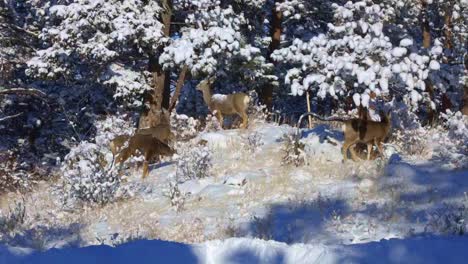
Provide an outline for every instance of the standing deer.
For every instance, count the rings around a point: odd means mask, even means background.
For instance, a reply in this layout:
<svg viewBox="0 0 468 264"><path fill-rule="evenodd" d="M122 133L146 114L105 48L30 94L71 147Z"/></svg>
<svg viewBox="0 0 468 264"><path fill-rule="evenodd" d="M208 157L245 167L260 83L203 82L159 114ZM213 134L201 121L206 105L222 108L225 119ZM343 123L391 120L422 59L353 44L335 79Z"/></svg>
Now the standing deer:
<svg viewBox="0 0 468 264"><path fill-rule="evenodd" d="M384 155L382 143L386 138L391 128L391 116L390 112L386 115L380 112L381 117L383 117L383 120L379 122L365 120L356 118L347 120L338 118L327 119L310 112L300 117L299 123L305 115L311 115L322 121L334 121L343 123L344 141L342 151L343 157L346 162L348 150L350 150L352 158L355 162L357 159L357 154L353 146L358 143L363 143L367 145L367 160L370 159L372 148L374 144L378 149L381 156Z"/></svg>
<svg viewBox="0 0 468 264"><path fill-rule="evenodd" d="M345 138L345 143L344 141L342 152L345 160L347 160L347 150L350 149L352 156L353 160L356 160L356 154L354 148L351 148L354 145L361 142L367 144L367 160L370 160L371 151L374 144L377 147L381 156L384 155L382 143L386 138L390 130L391 126L391 117L390 112L388 114L380 116L384 117L382 121L378 122L372 121L364 121L360 119L353 119L345 121L343 125L343 129Z"/></svg>
<svg viewBox="0 0 468 264"><path fill-rule="evenodd" d="M241 128L246 128L248 124L248 116L246 111L249 103L250 99L249 95L241 92L227 95L221 94L211 94L210 88L214 81L214 77L203 80L203 81L195 88L203 93L203 98L209 109L215 115L223 128L223 115L229 115L236 114L240 116L242 120Z"/></svg>
<svg viewBox="0 0 468 264"><path fill-rule="evenodd" d="M110 149L114 156L113 166L116 163L122 165L129 157L137 155L139 151L145 158L142 178L145 178L149 173L149 162L154 156L159 161L161 155L168 156L172 155L176 152L172 148L167 145L167 142L171 140L174 136L170 130L169 125L164 124L154 127L137 130L137 131L133 136L125 135L121 135L114 138L110 143Z"/></svg>

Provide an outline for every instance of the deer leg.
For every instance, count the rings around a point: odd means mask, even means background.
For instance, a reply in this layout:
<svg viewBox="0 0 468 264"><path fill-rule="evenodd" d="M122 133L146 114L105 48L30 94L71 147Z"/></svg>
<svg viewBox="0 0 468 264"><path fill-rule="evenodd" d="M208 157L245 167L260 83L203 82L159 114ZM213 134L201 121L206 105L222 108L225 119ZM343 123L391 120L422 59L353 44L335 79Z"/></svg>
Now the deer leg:
<svg viewBox="0 0 468 264"><path fill-rule="evenodd" d="M153 157L153 152L150 150L149 150L145 152L145 159L143 165L143 174L142 178L144 178L148 176L149 172L149 163L151 159L152 155Z"/></svg>
<svg viewBox="0 0 468 264"><path fill-rule="evenodd" d="M145 160L143 164L143 172L142 177L143 179L147 177L149 173L149 166L148 161Z"/></svg>
<svg viewBox="0 0 468 264"><path fill-rule="evenodd" d="M351 155L352 160L356 162L361 159L359 155L358 154L357 152L356 154L356 149L358 145L350 145L349 148Z"/></svg>
<svg viewBox="0 0 468 264"><path fill-rule="evenodd" d="M222 114L218 109L216 112L216 116L218 120L218 122L219 122L222 129L224 129L224 123Z"/></svg>
<svg viewBox="0 0 468 264"><path fill-rule="evenodd" d="M242 128L244 129L247 128L248 122L248 117L246 113L244 112L243 111L240 115L243 121L241 127Z"/></svg>
<svg viewBox="0 0 468 264"><path fill-rule="evenodd" d="M342 151L343 157L346 162L347 158L348 149L357 142L356 140L352 141L346 141L346 139L343 145Z"/></svg>
<svg viewBox="0 0 468 264"><path fill-rule="evenodd" d="M367 144L367 160L370 160L371 153L373 145L374 144L368 143Z"/></svg>
<svg viewBox="0 0 468 264"><path fill-rule="evenodd" d="M380 155L380 156L384 158L385 156L383 146L381 141L376 139L375 141L374 139L374 142L376 145L379 151Z"/></svg>

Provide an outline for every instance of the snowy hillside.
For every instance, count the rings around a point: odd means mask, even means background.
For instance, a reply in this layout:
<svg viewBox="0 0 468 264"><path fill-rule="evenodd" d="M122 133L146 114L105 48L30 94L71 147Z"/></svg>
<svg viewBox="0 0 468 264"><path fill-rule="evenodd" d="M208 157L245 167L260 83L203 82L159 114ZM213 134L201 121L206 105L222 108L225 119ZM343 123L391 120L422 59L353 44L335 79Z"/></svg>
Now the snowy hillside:
<svg viewBox="0 0 468 264"><path fill-rule="evenodd" d="M386 146L389 163L379 160L341 163L341 131L326 125L319 125L310 130L302 129L300 137L305 146L305 164L297 167L293 164L283 164L285 142L284 133L297 133L292 127L258 122L246 130L230 130L202 133L192 141L207 140L206 146L196 147L210 154L212 165L203 178L186 178L177 176L179 167L175 161L153 166L149 177L141 180L140 171L134 171L120 187L132 193L131 197L102 207L85 207L79 210L70 210L53 201L59 200L53 184L41 184L23 198L27 216L20 228L4 240L9 246L42 249L54 247L105 244L115 245L131 240L145 238L195 243L232 237L251 237L288 243L292 249L317 245L321 247L367 243L394 238L406 239L416 236L456 236L466 233L468 209L468 169L456 167L460 159L438 161L440 147L434 147L431 159L407 159L390 145ZM254 248L264 244L272 253L258 253L261 260L268 262L269 255L287 246L282 244L255 242ZM420 247L420 243L442 243L443 238L427 239L418 243L413 246ZM248 138L257 137L256 149L250 151ZM168 196L169 184L177 186L178 195ZM242 250L244 240L227 240L228 245L239 243ZM206 249L223 242L211 242L203 245ZM389 249L377 249L376 255L381 254ZM206 258L216 257L216 254L206 253ZM301 259L304 253L290 257ZM324 258L332 262L334 254ZM408 243L392 241L388 244ZM294 246L304 242L307 246ZM6 198L14 199L15 193Z"/></svg>

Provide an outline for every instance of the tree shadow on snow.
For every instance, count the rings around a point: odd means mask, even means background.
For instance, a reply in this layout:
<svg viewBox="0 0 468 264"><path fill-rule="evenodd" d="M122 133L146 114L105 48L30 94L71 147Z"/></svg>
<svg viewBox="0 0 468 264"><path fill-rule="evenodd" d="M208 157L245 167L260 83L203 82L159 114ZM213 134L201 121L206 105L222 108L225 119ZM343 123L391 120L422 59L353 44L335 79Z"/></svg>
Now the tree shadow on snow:
<svg viewBox="0 0 468 264"><path fill-rule="evenodd" d="M453 170L440 168L440 164L429 162L425 164L414 165L403 162L395 162L386 166L384 174L378 177L376 194L385 199L385 203L377 202L367 203L362 210L353 211L352 214L362 214L375 221L392 225L408 236L412 236L416 234L445 234L449 235L462 234L467 232L462 225L468 215L468 209L463 203L466 198L466 190L468 190L468 170Z"/></svg>
<svg viewBox="0 0 468 264"><path fill-rule="evenodd" d="M32 254L24 256L19 256L4 250L0 247L0 262L3 260L10 264L24 264L28 263L47 264L81 264L85 263L90 264L113 263L113 264L126 263L137 263L141 264L150 263L198 263L197 257L194 253L191 245L157 240L139 240L120 245L116 247L111 247L106 245L92 246L81 248L52 249L45 252L36 252Z"/></svg>
<svg viewBox="0 0 468 264"><path fill-rule="evenodd" d="M268 259L262 259L258 254L258 253L251 249L248 249L244 248L246 249L235 250L225 257L226 263L259 263L280 264L285 263L284 257L284 253L280 251L272 252L271 251L272 254L266 257Z"/></svg>
<svg viewBox="0 0 468 264"><path fill-rule="evenodd" d="M166 162L160 162L154 163L150 165L149 166L150 170L153 170L161 168L175 164L176 163L172 161L168 161Z"/></svg>
<svg viewBox="0 0 468 264"><path fill-rule="evenodd" d="M315 135L319 137L319 142L322 143L328 138L334 139L334 140L342 142L344 139L344 135L342 131L334 129L329 125L323 124L319 124L321 125L317 125L311 129L305 129L301 130L301 138L305 138L310 137L308 136L312 134Z"/></svg>
<svg viewBox="0 0 468 264"><path fill-rule="evenodd" d="M252 221L248 224L248 228L244 232L251 236L267 240L273 240L288 243L304 243L324 236L328 240L333 240L333 235L326 230L326 223L333 218L334 215L348 212L348 207L345 201L320 197L314 201L293 202L270 205L268 213L263 217L253 217Z"/></svg>
<svg viewBox="0 0 468 264"><path fill-rule="evenodd" d="M30 248L38 250L42 250L53 247L70 246L79 246L84 243L80 234L81 224L75 223L65 227L54 227L41 225L36 227L18 232L15 234L8 237L4 237L3 242L9 245L9 246Z"/></svg>

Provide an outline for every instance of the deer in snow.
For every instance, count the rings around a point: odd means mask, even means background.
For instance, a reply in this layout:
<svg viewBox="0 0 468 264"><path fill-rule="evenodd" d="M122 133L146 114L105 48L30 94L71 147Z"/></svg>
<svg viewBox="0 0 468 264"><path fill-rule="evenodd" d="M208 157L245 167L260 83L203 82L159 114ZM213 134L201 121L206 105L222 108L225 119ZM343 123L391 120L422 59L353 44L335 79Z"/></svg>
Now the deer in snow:
<svg viewBox="0 0 468 264"><path fill-rule="evenodd" d="M348 150L350 150L352 158L355 162L357 154L353 146L358 143L363 143L367 145L367 160L370 159L372 147L376 146L381 156L384 155L382 143L387 137L391 127L391 116L389 111L386 115L382 112L379 113L383 119L379 122L356 118L345 120L346 119L334 118L328 119L309 112L306 115L311 115L322 121L334 121L343 123L342 127L345 137L342 149L343 158L346 162ZM298 122L305 116L304 114Z"/></svg>
<svg viewBox="0 0 468 264"><path fill-rule="evenodd" d="M195 88L203 93L203 98L209 109L215 115L222 127L223 127L223 115L229 115L236 114L240 116L242 120L241 128L246 128L248 124L248 116L246 111L251 98L247 94L242 92L225 95L223 94L211 94L211 87L214 81L214 77L210 77L200 82Z"/></svg>
<svg viewBox="0 0 468 264"><path fill-rule="evenodd" d="M154 156L159 161L161 155L166 156L171 156L176 152L166 143L174 137L168 125L157 125L159 126L137 130L133 136L127 135L120 135L114 138L110 143L110 149L114 157L114 161L112 167L116 163L121 165L129 158L138 154L138 152L144 155L145 160L143 164L143 172L142 179L149 175L149 162Z"/></svg>

